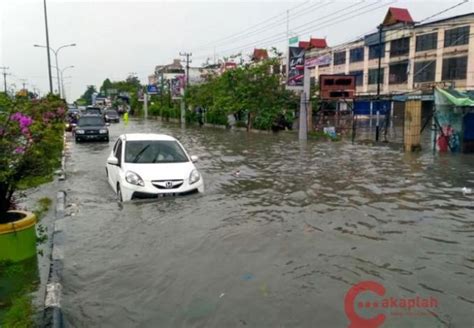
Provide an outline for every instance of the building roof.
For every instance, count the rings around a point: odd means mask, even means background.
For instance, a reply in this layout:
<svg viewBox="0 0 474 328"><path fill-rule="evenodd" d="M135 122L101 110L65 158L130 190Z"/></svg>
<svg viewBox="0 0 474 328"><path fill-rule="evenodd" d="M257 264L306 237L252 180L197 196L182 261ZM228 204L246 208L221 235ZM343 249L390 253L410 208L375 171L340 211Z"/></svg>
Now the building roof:
<svg viewBox="0 0 474 328"><path fill-rule="evenodd" d="M327 44L325 39L317 38L312 38L308 41L300 41L299 43L299 47L302 48L309 49L313 48L322 49L327 47Z"/></svg>
<svg viewBox="0 0 474 328"><path fill-rule="evenodd" d="M266 49L254 49L253 56L252 54L252 59L255 61L259 61L264 60L269 58L268 53Z"/></svg>
<svg viewBox="0 0 474 328"><path fill-rule="evenodd" d="M436 20L431 21L422 23L421 24L417 24L416 27L421 27L428 26L428 25L440 23L451 20L458 20L465 17L472 16L474 15L474 14L472 11L471 13L463 14L460 15L443 18Z"/></svg>
<svg viewBox="0 0 474 328"><path fill-rule="evenodd" d="M403 23L414 24L414 22L408 10L404 8L402 8L390 7L388 10L383 22L382 25L387 26L393 25L399 23Z"/></svg>

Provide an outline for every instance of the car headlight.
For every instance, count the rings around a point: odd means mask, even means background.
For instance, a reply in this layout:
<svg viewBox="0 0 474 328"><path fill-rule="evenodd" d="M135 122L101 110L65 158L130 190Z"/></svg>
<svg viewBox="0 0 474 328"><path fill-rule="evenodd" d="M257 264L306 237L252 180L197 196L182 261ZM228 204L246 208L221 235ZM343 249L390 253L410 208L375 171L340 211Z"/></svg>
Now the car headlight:
<svg viewBox="0 0 474 328"><path fill-rule="evenodd" d="M191 171L189 178L189 184L193 184L199 181L200 179L200 173L195 169Z"/></svg>
<svg viewBox="0 0 474 328"><path fill-rule="evenodd" d="M70 126L70 124L68 123L66 123L66 128L69 128Z"/></svg>
<svg viewBox="0 0 474 328"><path fill-rule="evenodd" d="M84 130L80 129L79 129L74 132L77 134L83 134L86 132Z"/></svg>
<svg viewBox="0 0 474 328"><path fill-rule="evenodd" d="M127 171L125 175L125 180L129 183L133 185L144 186L144 182L140 176L134 172L130 171Z"/></svg>
<svg viewBox="0 0 474 328"><path fill-rule="evenodd" d="M100 129L99 133L101 134L105 134L109 132L108 131L107 129Z"/></svg>
<svg viewBox="0 0 474 328"><path fill-rule="evenodd" d="M104 115L106 116L104 117L108 119L110 117L108 115Z"/></svg>

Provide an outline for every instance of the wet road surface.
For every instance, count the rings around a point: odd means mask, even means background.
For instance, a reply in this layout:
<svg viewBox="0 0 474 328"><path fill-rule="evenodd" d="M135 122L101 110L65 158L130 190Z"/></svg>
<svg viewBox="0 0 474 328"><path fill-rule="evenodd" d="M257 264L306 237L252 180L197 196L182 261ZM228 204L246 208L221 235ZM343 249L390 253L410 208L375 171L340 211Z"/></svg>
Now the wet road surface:
<svg viewBox="0 0 474 328"><path fill-rule="evenodd" d="M111 126L111 143L70 143L71 156L68 160L66 186L69 204L64 255L63 286L63 309L67 326L79 327L348 327L348 320L344 311L344 298L351 285L368 279L383 284L389 297L435 297L440 304L437 308L410 316L386 313L385 327L474 327L474 195L463 195L461 187L474 187L474 156L461 155L434 156L429 152L418 154L405 154L387 147L374 147L345 143L299 143L293 134L249 134L216 129L182 128L178 125L132 121L125 127L122 123ZM206 189L204 194L119 205L105 177L105 162L117 136L122 133L145 131L172 134L180 140L190 153L201 157L197 165L204 178ZM369 309L363 312L369 317L382 312ZM231 174L240 169L240 178Z"/></svg>

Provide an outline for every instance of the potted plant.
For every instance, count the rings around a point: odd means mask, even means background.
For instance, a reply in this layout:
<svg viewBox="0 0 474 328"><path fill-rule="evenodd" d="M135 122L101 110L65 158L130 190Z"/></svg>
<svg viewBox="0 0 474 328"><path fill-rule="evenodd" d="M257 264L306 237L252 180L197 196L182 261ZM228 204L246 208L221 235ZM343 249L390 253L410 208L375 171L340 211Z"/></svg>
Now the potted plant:
<svg viewBox="0 0 474 328"><path fill-rule="evenodd" d="M0 260L20 261L36 255L36 219L33 213L15 209L14 195L20 184L27 186L33 186L39 181L44 183L46 177L50 176L55 166L59 163L62 146L62 135L64 127L64 110L61 106L63 101L51 97L47 99L32 101L25 99L11 100L4 94L0 94Z"/></svg>

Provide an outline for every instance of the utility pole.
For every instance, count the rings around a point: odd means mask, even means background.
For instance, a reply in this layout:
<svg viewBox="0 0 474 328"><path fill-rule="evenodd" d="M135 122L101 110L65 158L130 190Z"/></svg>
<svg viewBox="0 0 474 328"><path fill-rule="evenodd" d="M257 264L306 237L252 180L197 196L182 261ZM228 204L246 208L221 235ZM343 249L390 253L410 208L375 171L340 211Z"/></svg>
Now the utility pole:
<svg viewBox="0 0 474 328"><path fill-rule="evenodd" d="M192 53L186 53L188 52L181 53L180 51L180 56L186 57L186 59L181 61L186 63L186 79L185 88L183 89L187 89L189 84L189 64L193 61L189 60L192 55ZM185 118L186 106L184 100L184 90L182 90L181 103L181 123L184 124L185 122Z"/></svg>
<svg viewBox="0 0 474 328"><path fill-rule="evenodd" d="M44 0L44 14L45 20L46 40L46 46L48 65L48 72L49 80L50 92L52 95L53 91L53 86L52 79L51 66L50 53L49 48L50 50L49 39L48 24L47 17L47 13L46 0Z"/></svg>
<svg viewBox="0 0 474 328"><path fill-rule="evenodd" d="M186 89L189 84L189 64L193 61L189 59L192 55L192 53L185 53L187 52L181 53L180 51L180 56L185 57L186 57L186 59L181 61L186 63L186 87L185 85Z"/></svg>
<svg viewBox="0 0 474 328"><path fill-rule="evenodd" d="M4 91L6 95L7 92L7 87L6 76L10 74L6 73L6 71L10 68L8 67L0 67L1 70L3 70L3 74L2 72L4 79Z"/></svg>
<svg viewBox="0 0 474 328"><path fill-rule="evenodd" d="M378 61L377 82L377 96L376 101L377 105L377 109L376 114L377 112L376 127L376 138L375 136L376 141L379 141L379 137L380 129L379 124L380 106L381 102L380 101L380 96L381 74L381 65L382 51L384 52L385 47L384 46L382 50L382 26L381 23L378 27L379 32L378 45L379 49L378 56Z"/></svg>

